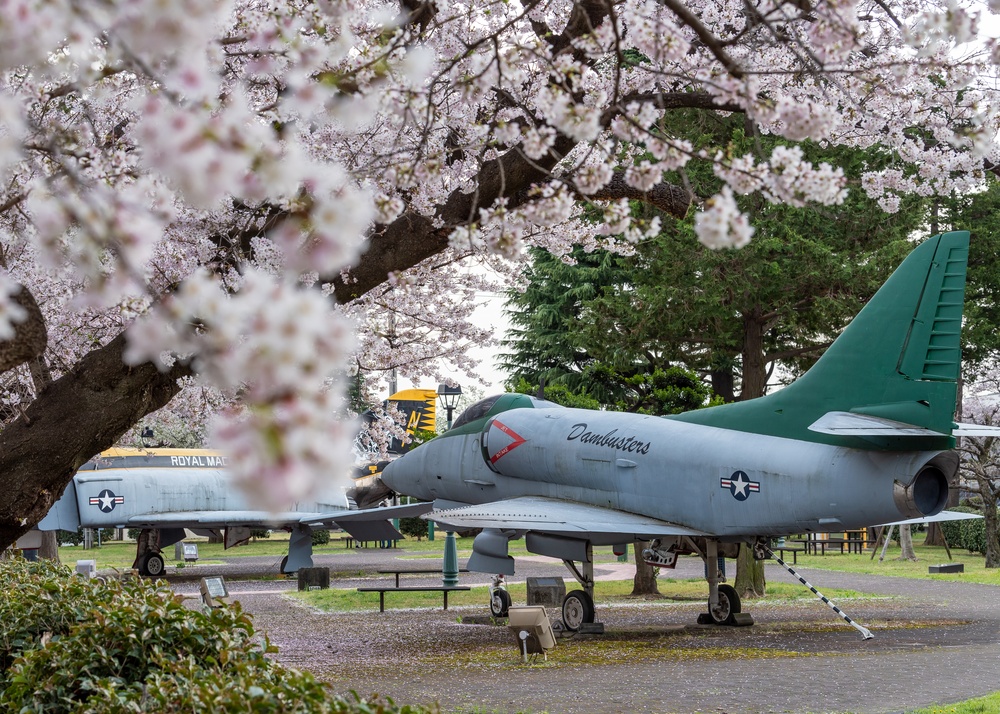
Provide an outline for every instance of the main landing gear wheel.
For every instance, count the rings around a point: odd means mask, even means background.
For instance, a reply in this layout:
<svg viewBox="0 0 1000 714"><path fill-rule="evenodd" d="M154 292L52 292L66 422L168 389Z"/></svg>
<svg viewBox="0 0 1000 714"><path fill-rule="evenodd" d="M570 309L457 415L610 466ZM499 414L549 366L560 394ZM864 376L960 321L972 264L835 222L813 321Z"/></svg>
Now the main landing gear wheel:
<svg viewBox="0 0 1000 714"><path fill-rule="evenodd" d="M499 618L507 617L511 603L511 598L509 594L506 590L496 589L493 593L490 600L490 607L491 613L494 617Z"/></svg>
<svg viewBox="0 0 1000 714"><path fill-rule="evenodd" d="M562 620L567 630L575 632L585 623L594 623L595 611L593 600L584 590L573 590L565 596L562 606Z"/></svg>
<svg viewBox="0 0 1000 714"><path fill-rule="evenodd" d="M282 574L288 574L286 570L287 563L288 559L287 555L282 558L280 562L279 571Z"/></svg>
<svg viewBox="0 0 1000 714"><path fill-rule="evenodd" d="M720 625L733 625L736 621L735 615L741 612L741 602L737 593L733 587L727 584L720 584L718 587L718 603L715 607L709 606L709 615L714 623Z"/></svg>
<svg viewBox="0 0 1000 714"><path fill-rule="evenodd" d="M164 572L165 568L164 561L161 555L155 552L146 554L140 559L139 568L139 574L150 577L160 577Z"/></svg>

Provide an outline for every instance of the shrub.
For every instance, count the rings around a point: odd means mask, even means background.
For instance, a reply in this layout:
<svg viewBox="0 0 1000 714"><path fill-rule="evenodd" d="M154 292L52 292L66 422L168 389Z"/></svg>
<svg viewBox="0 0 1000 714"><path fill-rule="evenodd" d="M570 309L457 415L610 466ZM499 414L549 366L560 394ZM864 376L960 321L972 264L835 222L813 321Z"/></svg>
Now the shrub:
<svg viewBox="0 0 1000 714"><path fill-rule="evenodd" d="M77 531L57 530L57 537L59 544L66 543L76 546L83 544L83 529L78 527ZM99 536L101 543L110 541L114 539L116 532L114 528L103 528L105 529L95 530L93 541L96 547Z"/></svg>
<svg viewBox="0 0 1000 714"><path fill-rule="evenodd" d="M311 536L313 546L325 545L329 543L330 539L330 534L328 530L324 529L313 530Z"/></svg>
<svg viewBox="0 0 1000 714"><path fill-rule="evenodd" d="M57 540L59 544L69 544L75 546L80 545L83 541L82 531L78 530L77 531L59 530L57 532Z"/></svg>
<svg viewBox="0 0 1000 714"><path fill-rule="evenodd" d="M950 548L964 548L965 545L962 539L962 521L940 521L941 531ZM975 513L980 509L972 508L968 506L956 506L947 510L952 511L960 511L963 513Z"/></svg>
<svg viewBox="0 0 1000 714"><path fill-rule="evenodd" d="M960 521L960 538L962 542L962 546L971 552L984 554L986 549L986 536L984 519L968 519ZM980 513L983 511L976 509Z"/></svg>
<svg viewBox="0 0 1000 714"><path fill-rule="evenodd" d="M981 518L956 521L941 522L941 527L949 546L964 548L970 552L982 554L986 553L986 539L985 520ZM982 499L977 498L966 501L961 505L948 510L983 515Z"/></svg>
<svg viewBox="0 0 1000 714"><path fill-rule="evenodd" d="M118 714L145 712L168 714L197 711L279 714L387 712L427 712L422 708L386 706L378 710L359 700L333 696L310 675L286 668L265 656L276 649L256 640L249 616L236 605L204 610L189 609L165 584L134 578L104 582L76 577L65 567L46 562L12 561L0 563L0 589L9 594L0 601L0 710L15 712L77 713L97 711Z"/></svg>
<svg viewBox="0 0 1000 714"><path fill-rule="evenodd" d="M399 531L404 535L411 537L415 537L419 541L428 535L428 521L417 517L408 517L399 519Z"/></svg>

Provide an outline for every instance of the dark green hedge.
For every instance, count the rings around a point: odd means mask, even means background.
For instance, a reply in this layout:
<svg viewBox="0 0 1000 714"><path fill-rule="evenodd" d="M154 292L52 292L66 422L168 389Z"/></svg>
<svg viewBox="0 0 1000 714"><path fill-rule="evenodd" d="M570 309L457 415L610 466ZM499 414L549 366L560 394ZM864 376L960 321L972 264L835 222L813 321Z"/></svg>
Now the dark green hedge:
<svg viewBox="0 0 1000 714"><path fill-rule="evenodd" d="M45 714L96 712L119 714L200 712L282 714L358 714L365 712L412 714L429 711L423 708L397 707L387 702L367 702L333 695L309 674L288 669L265 656L276 650L256 636L249 616L236 604L230 607L191 609L164 584L137 579L93 581L74 575L65 567L45 562L30 563L19 559L0 562L0 678L0 711Z"/></svg>
<svg viewBox="0 0 1000 714"><path fill-rule="evenodd" d="M84 542L82 526L75 531L57 530L57 539L60 545L66 543L76 546L80 545ZM105 528L99 530L100 536L101 543L113 541L115 535L115 528ZM95 531L94 538L94 544L96 545L98 541L98 535Z"/></svg>
<svg viewBox="0 0 1000 714"><path fill-rule="evenodd" d="M964 548L970 552L985 554L986 544L985 519L980 518L955 521L942 521L940 525L950 547L957 548ZM974 506L964 505L950 508L949 510L969 513L982 514L982 509Z"/></svg>

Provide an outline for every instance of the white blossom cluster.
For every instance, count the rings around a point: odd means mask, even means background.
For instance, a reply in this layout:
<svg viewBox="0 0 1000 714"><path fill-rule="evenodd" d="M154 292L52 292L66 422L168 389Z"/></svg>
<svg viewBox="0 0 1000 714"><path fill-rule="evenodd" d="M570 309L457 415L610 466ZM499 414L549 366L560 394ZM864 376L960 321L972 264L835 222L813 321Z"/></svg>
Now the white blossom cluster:
<svg viewBox="0 0 1000 714"><path fill-rule="evenodd" d="M235 407L220 414L214 430L216 444L232 457L248 491L264 504L276 496L282 504L302 499L342 461L338 455L350 447L351 427L339 418L342 395L331 380L353 348L352 327L320 292L291 285L257 269L248 269L242 276L237 290L227 290L218 280L203 270L188 277L177 292L166 297L151 313L133 323L126 360L134 364L174 354L190 354L198 371L227 392L240 392L242 408Z"/></svg>
<svg viewBox="0 0 1000 714"><path fill-rule="evenodd" d="M739 211L733 191L729 186L725 186L721 192L706 201L704 209L695 218L695 229L700 242L710 248L717 249L727 247L741 248L750 241L755 230L749 223L747 216Z"/></svg>
<svg viewBox="0 0 1000 714"><path fill-rule="evenodd" d="M406 430L407 425L407 414L400 411L395 402L387 402L383 407L371 411L371 420L366 422L355 438L352 448L355 458L355 464L362 467L386 460L389 456L388 449L394 439L405 445L412 443L412 438Z"/></svg>
<svg viewBox="0 0 1000 714"><path fill-rule="evenodd" d="M945 0L823 0L801 3L695 0L675 5L646 0L606 3L444 0L413 6L365 0L308 3L291 0L12 0L0 4L0 336L9 339L21 314L11 299L17 283L28 287L44 310L50 333L49 361L63 374L85 353L128 329L130 359L194 364L199 374L175 409L203 429L191 405L223 412L213 432L260 501L278 508L346 470L352 429L343 425L338 377L354 364L378 386L382 372L396 367L418 378L442 379L440 359L466 375L475 367L461 352L489 338L470 318L477 294L490 281L461 265L489 265L516 276L526 246L540 245L568 260L573 246L629 252L659 229L658 220L634 219L629 200L644 200L682 216L688 203L663 198L684 193L689 172L710 167L725 185L716 196L691 196L698 238L710 247L743 246L754 233L737 197L752 195L795 206L837 204L848 189L841 167L806 161L800 141L873 150L887 160L863 175L861 188L891 213L906 194L940 195L977 190L986 168L998 162L1000 43L985 34L1000 7ZM783 147L736 156L727 144L694 145L689 118L700 113L743 116L749 131L783 138Z"/></svg>
<svg viewBox="0 0 1000 714"><path fill-rule="evenodd" d="M952 44L961 45L975 40L978 35L979 14L955 0L949 0L943 7L931 7L918 14L907 27L904 36L908 45L912 47L922 56L933 56L939 52L947 51Z"/></svg>

